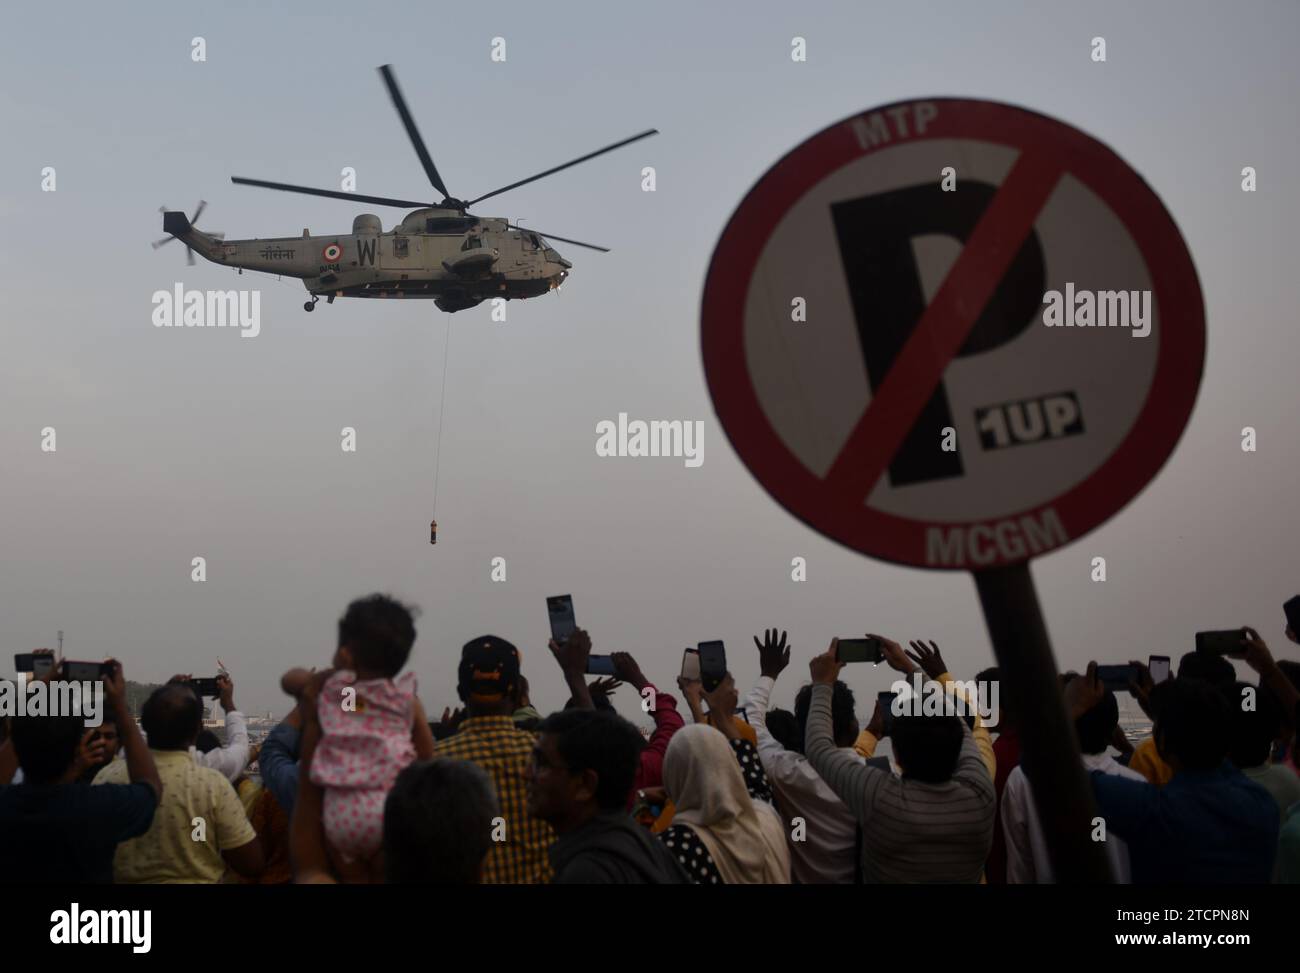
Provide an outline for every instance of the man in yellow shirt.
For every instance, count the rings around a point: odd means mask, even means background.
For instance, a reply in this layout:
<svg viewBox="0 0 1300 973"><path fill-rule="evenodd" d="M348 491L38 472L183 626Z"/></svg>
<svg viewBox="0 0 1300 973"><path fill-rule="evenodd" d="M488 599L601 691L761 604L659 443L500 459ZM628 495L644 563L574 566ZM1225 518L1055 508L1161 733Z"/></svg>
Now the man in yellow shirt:
<svg viewBox="0 0 1300 973"><path fill-rule="evenodd" d="M194 691L181 683L171 683L155 691L143 707L141 721L162 785L162 796L150 827L144 835L118 844L113 865L115 883L219 883L227 866L247 878L256 875L263 869L263 852L234 787L219 771L200 766L189 752L201 729L202 705ZM96 776L94 786L127 782L126 763L118 761Z"/></svg>

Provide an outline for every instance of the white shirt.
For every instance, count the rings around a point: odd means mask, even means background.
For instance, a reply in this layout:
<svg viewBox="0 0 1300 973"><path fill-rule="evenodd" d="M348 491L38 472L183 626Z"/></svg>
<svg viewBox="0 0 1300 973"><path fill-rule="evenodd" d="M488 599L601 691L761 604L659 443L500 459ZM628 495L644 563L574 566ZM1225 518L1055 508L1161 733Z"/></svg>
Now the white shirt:
<svg viewBox="0 0 1300 973"><path fill-rule="evenodd" d="M245 717L239 710L225 713L226 744L207 753L200 753L195 746L190 748L190 754L199 765L217 770L232 782L242 774L248 764L249 750L249 740Z"/></svg>
<svg viewBox="0 0 1300 973"><path fill-rule="evenodd" d="M1008 777L1001 797L1001 816L1007 852L1007 880L1009 884L1055 884L1048 853L1028 780L1021 766L1016 766ZM1105 844L1109 861L1117 884L1130 884L1132 876L1126 842L1107 830ZM1098 771L1146 783L1146 778L1104 754L1082 754L1082 762L1086 772Z"/></svg>
<svg viewBox="0 0 1300 973"><path fill-rule="evenodd" d="M759 756L787 830L793 878L803 884L852 884L855 870L856 820L837 795L815 770L803 754L785 749L766 728L766 716L775 679L761 675L746 701L747 714L757 736ZM796 817L804 819L802 840L794 840ZM862 763L864 759L851 748L841 748Z"/></svg>

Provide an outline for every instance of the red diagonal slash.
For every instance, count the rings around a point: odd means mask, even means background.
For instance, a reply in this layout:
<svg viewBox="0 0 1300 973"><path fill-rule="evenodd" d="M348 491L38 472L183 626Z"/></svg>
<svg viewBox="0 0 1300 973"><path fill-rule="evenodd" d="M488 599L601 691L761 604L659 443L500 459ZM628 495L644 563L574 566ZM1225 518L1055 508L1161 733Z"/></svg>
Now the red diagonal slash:
<svg viewBox="0 0 1300 973"><path fill-rule="evenodd" d="M1063 171L1059 161L1040 154L1022 153L986 210L951 269L828 472L825 483L844 503L858 505L870 494L939 383L949 362L955 357L1029 233L1034 222ZM939 448L938 429L934 448Z"/></svg>

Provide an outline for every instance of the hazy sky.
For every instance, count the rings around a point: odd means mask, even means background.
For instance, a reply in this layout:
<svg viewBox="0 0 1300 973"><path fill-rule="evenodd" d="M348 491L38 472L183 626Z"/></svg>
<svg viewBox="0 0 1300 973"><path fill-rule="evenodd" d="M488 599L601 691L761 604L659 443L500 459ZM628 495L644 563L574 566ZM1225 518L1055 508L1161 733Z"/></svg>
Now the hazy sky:
<svg viewBox="0 0 1300 973"><path fill-rule="evenodd" d="M1063 119L1110 145L1155 188L1185 235L1204 288L1209 334L1205 374L1191 423L1168 465L1137 499L1100 530L1034 564L1040 597L1062 666L1188 651L1195 630L1253 624L1282 651L1282 602L1300 589L1296 365L1300 360L1294 288L1299 7L1286 3L740 3L248 4L24 4L7 11L0 39L0 288L4 295L0 368L0 676L12 673L12 653L52 644L62 628L70 658L120 657L139 681L230 666L243 710L285 709L277 678L287 667L328 663L338 617L353 596L386 590L423 608L412 664L430 712L453 702L457 650L471 636L492 631L519 644L539 709L563 703L562 680L547 651L546 595L569 592L599 651L632 650L650 677L671 685L684 645L721 637L743 691L758 673L750 635L772 624L790 630L796 658L774 701L785 706L830 637L871 631L936 640L961 676L991 663L991 650L970 576L906 569L871 560L816 535L773 502L736 458L712 411L699 352L699 296L721 227L749 187L782 154L831 122L874 105L928 95L993 98ZM663 134L474 208L612 248L608 255L559 245L575 266L563 293L508 305L508 322L491 322L489 305L449 316L427 303L341 301L304 314L302 283L184 263L183 247L149 248L162 234L158 209L209 205L198 225L233 238L347 232L358 212L376 211L388 229L404 212L230 185L233 174L337 189L342 166L356 167L359 193L432 195L374 68L392 62L449 190L467 199L653 125ZM151 326L151 294L180 282L188 288L261 287L262 335ZM704 420L704 462L596 457L595 424L622 411L635 418ZM451 327L435 545L428 543L444 340ZM863 701L890 681L862 670L849 676ZM1088 580L1094 555L1108 558L1108 582ZM808 582L789 580L793 556L808 558ZM1259 192L1240 191L1244 165L1258 169ZM341 427L357 428L358 452L340 451ZM42 166L57 168L57 192L40 192ZM1089 60L1091 37L1106 37L1107 62ZM794 35L807 38L808 62L790 61ZM207 582L190 581L192 557L207 558ZM1244 425L1257 428L1258 452L1240 450ZM190 61L192 37L206 38L207 63ZM44 426L57 428L57 453L39 449ZM506 558L508 581L489 580L494 556ZM640 190L645 165L657 168L657 192ZM506 63L489 59L494 36L506 38Z"/></svg>

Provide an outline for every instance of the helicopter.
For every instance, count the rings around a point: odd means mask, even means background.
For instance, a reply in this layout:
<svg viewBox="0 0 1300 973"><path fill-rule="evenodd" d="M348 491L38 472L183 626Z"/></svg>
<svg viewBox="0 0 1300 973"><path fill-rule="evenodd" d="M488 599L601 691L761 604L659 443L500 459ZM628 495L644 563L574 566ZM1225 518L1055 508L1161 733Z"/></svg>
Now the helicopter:
<svg viewBox="0 0 1300 973"><path fill-rule="evenodd" d="M424 202L313 188L234 176L231 183L412 210L386 233L378 216L363 213L354 219L351 234L319 236L304 230L301 237L233 240L197 229L195 223L206 204L201 201L193 217L163 208L163 231L169 235L153 244L155 249L175 239L186 244L188 264L194 265L194 251L215 264L300 278L311 295L303 309L312 312L322 295L331 305L337 297L431 299L441 311L454 313L493 298L520 299L543 295L561 286L573 266L549 244L553 240L603 252L608 248L520 227L503 218L481 217L468 212L473 205L658 133L652 128L529 177L468 200L451 197L414 122L389 64L378 70L432 187L443 196L439 202Z"/></svg>

